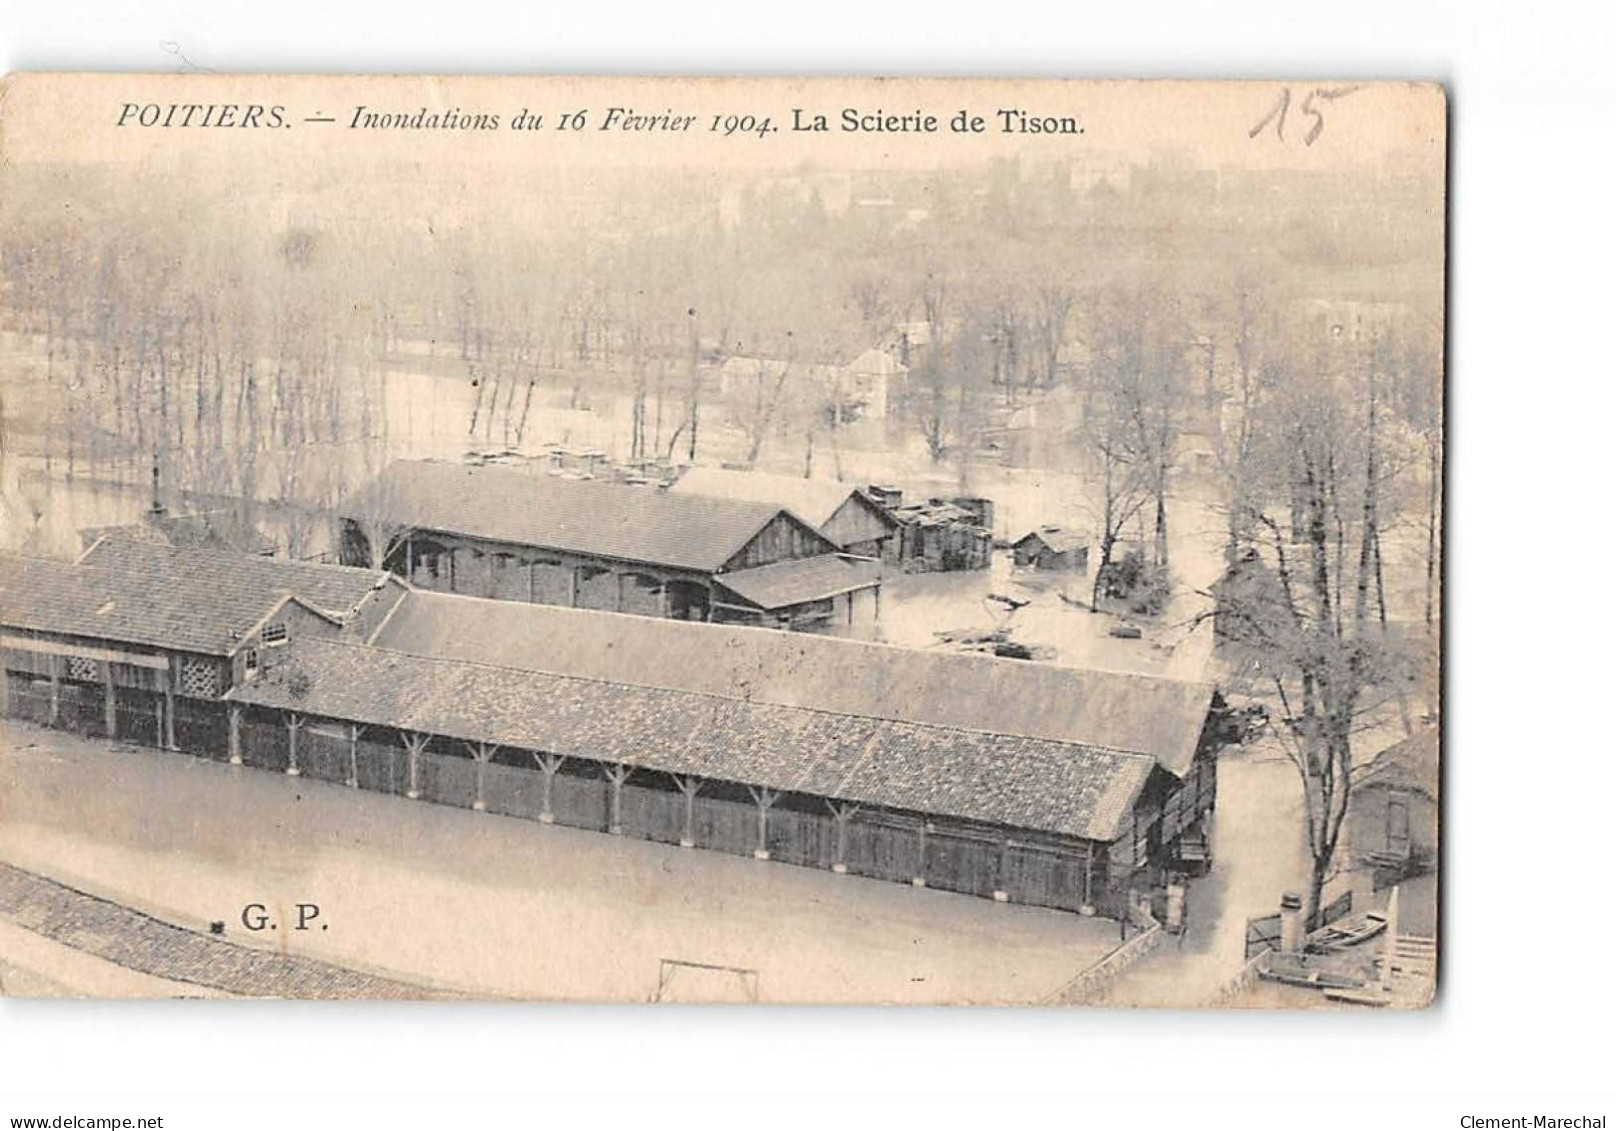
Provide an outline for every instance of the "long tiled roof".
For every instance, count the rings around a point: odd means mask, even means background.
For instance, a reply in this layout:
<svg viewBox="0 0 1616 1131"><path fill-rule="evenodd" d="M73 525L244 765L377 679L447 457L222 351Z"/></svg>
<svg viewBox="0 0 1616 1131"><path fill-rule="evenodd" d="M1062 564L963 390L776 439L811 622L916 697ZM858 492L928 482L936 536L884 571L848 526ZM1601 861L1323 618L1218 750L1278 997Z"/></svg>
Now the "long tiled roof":
<svg viewBox="0 0 1616 1131"><path fill-rule="evenodd" d="M902 648L767 629L700 624L416 591L410 594L370 642L389 649L653 687L675 688L761 702L1102 746L1150 755L1169 771L1182 776L1193 759L1211 701L1212 686L1153 676L1078 669L987 656Z"/></svg>
<svg viewBox="0 0 1616 1131"><path fill-rule="evenodd" d="M396 461L343 512L351 517L376 517L400 526L480 537L489 540L707 572L721 569L784 508L769 503L671 494L659 488L556 477L529 470L499 466L473 466L427 461Z"/></svg>
<svg viewBox="0 0 1616 1131"><path fill-rule="evenodd" d="M232 700L319 716L839 799L1109 842L1120 836L1155 763L1148 757L1076 744L750 701L683 690L640 686L415 655L368 646L297 638L261 676L228 692Z"/></svg>
<svg viewBox="0 0 1616 1131"><path fill-rule="evenodd" d="M744 570L724 573L717 576L717 582L746 602L765 610L781 609L831 597L880 584L881 563L862 560L848 560L832 553L810 558L779 562Z"/></svg>
<svg viewBox="0 0 1616 1131"><path fill-rule="evenodd" d="M0 626L216 655L233 653L243 635L289 595L331 616L342 616L358 606L387 575L371 571L301 563L219 551L187 550L135 540L107 537L98 542L76 564L21 557L0 557Z"/></svg>

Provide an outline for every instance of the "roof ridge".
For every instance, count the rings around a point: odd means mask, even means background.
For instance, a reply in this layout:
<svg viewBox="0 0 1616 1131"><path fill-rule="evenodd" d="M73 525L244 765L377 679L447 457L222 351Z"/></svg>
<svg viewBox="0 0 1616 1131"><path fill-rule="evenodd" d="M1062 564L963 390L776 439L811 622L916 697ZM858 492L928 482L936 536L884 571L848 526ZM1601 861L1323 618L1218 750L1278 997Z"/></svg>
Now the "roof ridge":
<svg viewBox="0 0 1616 1131"><path fill-rule="evenodd" d="M779 630L740 625L721 625L683 621L671 618L649 618L613 610L589 610L541 603L513 602L467 594L417 589L416 593L429 599L466 600L545 610L545 614L628 617L655 622L658 631L714 633L767 633L772 637L787 636L793 643L804 642L807 648L838 647L922 656L928 659L965 666L1014 665L1021 669L1027 669L1029 662L978 653L944 652L913 648L885 641L862 640L840 637L822 637L807 633L782 634ZM1181 687L1198 687L1211 691L1217 686L1213 680L1191 680L1169 675L1094 667L1074 667L1056 664L1033 665L1039 671L1050 671L1077 676L1119 677Z"/></svg>
<svg viewBox="0 0 1616 1131"><path fill-rule="evenodd" d="M288 569L334 576L339 573L353 575L382 576L389 571L338 563L309 561L247 553L235 550L190 546L176 546L170 543L149 541L121 535L118 531L112 531L97 538L71 565L105 569L85 560L102 545L134 547L138 552L168 554L210 560L227 560L248 569Z"/></svg>
<svg viewBox="0 0 1616 1131"><path fill-rule="evenodd" d="M1158 759L1152 755L1097 743L1082 743L1069 740L966 727L960 725L918 721L796 704L787 704L720 694L716 692L633 683L620 680L453 657L426 655L354 640L305 638L296 642L295 647L323 646L355 648L404 657L434 664L446 664L517 673L542 675L611 687L625 687L755 706L805 712L828 717L854 719L990 738L1008 738L1157 763Z"/></svg>

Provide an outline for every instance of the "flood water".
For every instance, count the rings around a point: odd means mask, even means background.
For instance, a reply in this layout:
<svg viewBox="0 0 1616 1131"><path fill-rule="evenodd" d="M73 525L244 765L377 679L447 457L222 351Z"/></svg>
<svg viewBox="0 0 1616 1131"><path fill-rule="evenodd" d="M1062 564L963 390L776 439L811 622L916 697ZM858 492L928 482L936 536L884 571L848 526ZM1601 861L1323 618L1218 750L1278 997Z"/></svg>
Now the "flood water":
<svg viewBox="0 0 1616 1131"><path fill-rule="evenodd" d="M1208 606L1204 593L1223 566L1223 524L1211 483L1182 482L1168 506L1173 583L1170 607L1136 641L1111 637L1112 617L1086 611L1092 577L1087 571L1066 575L1014 570L1002 551L987 572L890 576L882 594L881 635L889 642L911 647L939 647L938 632L1008 630L1011 638L1055 663L1205 678L1211 653L1210 626L1194 629L1194 620ZM400 358L385 373L385 453L323 448L321 457L342 466L343 482L363 483L365 467L387 458L459 458L469 450L508 446L535 456L554 444L628 458L632 410L629 398L584 387L576 408L572 389L553 383L535 386L518 443L527 386L480 389L454 357ZM994 535L1008 541L1044 523L1093 530L1096 509L1083 476L1067 471L1011 467L992 462L934 463L919 438L894 446L878 422L865 421L811 447L815 476L900 486L908 498L981 495L995 502ZM139 468L91 469L68 481L60 457L47 475L42 458L12 456L0 472L0 548L66 558L80 553L82 528L136 522L150 505L150 485ZM1423 541L1412 523L1388 533L1385 543L1392 616L1415 617L1421 605ZM750 437L727 420L716 398L704 409L697 461L712 464L741 460L749 453ZM807 437L776 435L765 440L757 465L763 470L799 476L810 465ZM271 503L276 485L274 452L262 452L258 526L286 546L289 518ZM332 549L330 523L299 520L301 557L313 557ZM663 409L663 447L682 408L683 387L668 390ZM987 596L1002 593L1029 602L1013 614ZM1144 538L1143 523L1129 534Z"/></svg>

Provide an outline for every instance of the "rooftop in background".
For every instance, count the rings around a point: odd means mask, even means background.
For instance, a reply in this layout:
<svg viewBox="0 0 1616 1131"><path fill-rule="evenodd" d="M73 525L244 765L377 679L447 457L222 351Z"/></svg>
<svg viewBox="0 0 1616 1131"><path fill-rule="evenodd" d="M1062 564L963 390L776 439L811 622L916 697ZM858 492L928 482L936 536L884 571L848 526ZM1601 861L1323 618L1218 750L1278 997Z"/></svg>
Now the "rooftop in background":
<svg viewBox="0 0 1616 1131"><path fill-rule="evenodd" d="M357 607L388 576L384 573L207 550L185 550L154 543L111 536L101 539L75 563L16 557L0 558L0 623L8 627L215 655L232 653L246 633L289 596L335 619Z"/></svg>
<svg viewBox="0 0 1616 1131"><path fill-rule="evenodd" d="M872 348L864 351L848 365L849 371L859 374L869 374L883 376L898 376L907 372L907 367L897 361L885 350Z"/></svg>
<svg viewBox="0 0 1616 1131"><path fill-rule="evenodd" d="M474 466L426 461L397 461L342 511L346 517L378 517L399 526L475 536L498 542L555 549L613 559L707 572L720 570L783 509L779 505L760 502L673 494L656 487L554 477L540 472L500 466Z"/></svg>
<svg viewBox="0 0 1616 1131"><path fill-rule="evenodd" d="M138 521L125 524L84 528L79 531L84 547L89 547L102 537L115 536L167 545L182 549L203 549L270 556L277 550L276 542L260 530L244 522L236 511L216 510L189 514L147 513Z"/></svg>
<svg viewBox="0 0 1616 1131"><path fill-rule="evenodd" d="M230 690L231 700L369 724L846 800L1110 842L1120 836L1155 763L1149 757L1048 740L914 723L665 688L419 655L301 637L256 679ZM623 618L641 626L654 623L643 618ZM751 629L766 638L787 635Z"/></svg>
<svg viewBox="0 0 1616 1131"><path fill-rule="evenodd" d="M756 471L738 471L708 467L691 467L669 488L670 494L710 497L770 504L787 509L817 529L821 527L855 494L862 494L856 485L833 480L796 477Z"/></svg>
<svg viewBox="0 0 1616 1131"><path fill-rule="evenodd" d="M1043 526L1029 532L1016 541L1017 546L1031 539L1037 539L1053 551L1063 553L1087 548L1088 538L1084 532L1056 526Z"/></svg>
<svg viewBox="0 0 1616 1131"><path fill-rule="evenodd" d="M1354 771L1353 789L1376 786L1415 790L1434 800L1438 798L1440 779L1440 727L1431 725L1380 752L1372 760Z"/></svg>
<svg viewBox="0 0 1616 1131"><path fill-rule="evenodd" d="M1211 700L1212 686L1144 675L1082 670L987 656L910 649L766 629L690 623L418 591L410 593L370 642L386 649L650 687L672 688L762 703L1026 736L1148 754L1173 774L1184 774L1195 755Z"/></svg>

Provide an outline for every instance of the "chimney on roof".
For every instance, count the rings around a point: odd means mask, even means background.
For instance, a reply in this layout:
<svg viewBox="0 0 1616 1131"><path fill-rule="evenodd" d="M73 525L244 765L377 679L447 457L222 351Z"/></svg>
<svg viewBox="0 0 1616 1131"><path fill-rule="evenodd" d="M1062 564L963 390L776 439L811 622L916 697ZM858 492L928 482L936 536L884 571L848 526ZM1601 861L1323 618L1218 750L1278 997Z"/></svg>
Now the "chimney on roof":
<svg viewBox="0 0 1616 1131"><path fill-rule="evenodd" d="M152 479L152 495L150 513L154 517L163 515L165 511L161 498L160 471L159 458L154 451L151 471Z"/></svg>

